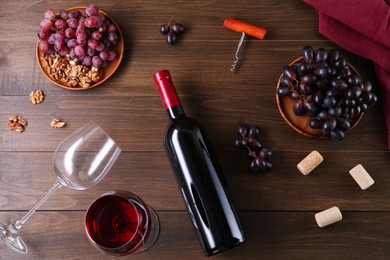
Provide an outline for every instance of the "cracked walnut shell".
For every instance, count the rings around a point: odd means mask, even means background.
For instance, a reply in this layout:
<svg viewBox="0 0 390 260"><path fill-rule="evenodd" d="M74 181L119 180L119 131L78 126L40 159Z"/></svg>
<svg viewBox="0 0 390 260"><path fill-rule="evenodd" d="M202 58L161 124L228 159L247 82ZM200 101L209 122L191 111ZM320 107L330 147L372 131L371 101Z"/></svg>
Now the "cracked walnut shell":
<svg viewBox="0 0 390 260"><path fill-rule="evenodd" d="M8 121L8 127L12 130L21 133L25 130L25 126L27 125L27 120L19 116L13 115L15 116L11 116Z"/></svg>
<svg viewBox="0 0 390 260"><path fill-rule="evenodd" d="M38 91L31 91L29 95L30 101L34 104L38 104L42 103L45 97L42 91L40 90L36 90Z"/></svg>
<svg viewBox="0 0 390 260"><path fill-rule="evenodd" d="M50 124L53 128L61 128L65 126L65 122L63 122L56 118L53 118Z"/></svg>

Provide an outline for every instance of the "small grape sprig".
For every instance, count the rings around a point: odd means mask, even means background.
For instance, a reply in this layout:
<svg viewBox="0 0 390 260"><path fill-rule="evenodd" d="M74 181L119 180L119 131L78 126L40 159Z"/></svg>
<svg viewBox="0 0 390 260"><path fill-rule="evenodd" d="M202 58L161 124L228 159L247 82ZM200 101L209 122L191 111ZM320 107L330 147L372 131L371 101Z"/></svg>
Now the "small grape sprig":
<svg viewBox="0 0 390 260"><path fill-rule="evenodd" d="M251 162L250 163L249 168L251 172L256 173L264 171L272 170L272 164L270 163L270 159L272 155L272 150L268 148L263 147L258 139L260 132L260 127L256 125L250 126L241 123L238 127L238 133L239 137L235 139L235 147L248 151L248 156Z"/></svg>
<svg viewBox="0 0 390 260"><path fill-rule="evenodd" d="M160 27L160 33L164 35L166 35L166 40L168 44L175 44L177 41L177 35L182 34L185 30L184 26L182 24L178 23L171 24L171 18L168 23L169 24L162 24Z"/></svg>

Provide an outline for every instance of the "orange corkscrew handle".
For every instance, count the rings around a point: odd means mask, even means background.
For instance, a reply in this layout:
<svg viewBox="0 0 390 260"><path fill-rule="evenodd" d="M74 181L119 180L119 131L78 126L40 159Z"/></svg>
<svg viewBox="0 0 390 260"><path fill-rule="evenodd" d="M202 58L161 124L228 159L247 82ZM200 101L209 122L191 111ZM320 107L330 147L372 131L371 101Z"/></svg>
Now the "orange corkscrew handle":
<svg viewBox="0 0 390 260"><path fill-rule="evenodd" d="M237 32L243 32L251 36L258 38L262 40L265 36L267 31L265 28L259 27L246 22L229 17L225 17L224 23L223 27Z"/></svg>

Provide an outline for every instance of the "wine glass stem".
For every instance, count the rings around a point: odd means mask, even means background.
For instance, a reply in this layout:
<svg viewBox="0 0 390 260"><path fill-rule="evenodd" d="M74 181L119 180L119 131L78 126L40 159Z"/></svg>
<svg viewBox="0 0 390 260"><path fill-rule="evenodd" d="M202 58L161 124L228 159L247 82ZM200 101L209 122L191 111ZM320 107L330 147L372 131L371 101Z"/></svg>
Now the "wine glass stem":
<svg viewBox="0 0 390 260"><path fill-rule="evenodd" d="M22 226L33 214L55 191L59 188L62 187L61 183L57 182L59 181L57 179L54 184L50 190L45 194L45 196L40 199L33 208L30 209L22 218L18 220L13 224L9 225L12 226L10 230L12 232L11 233L15 234L20 230Z"/></svg>

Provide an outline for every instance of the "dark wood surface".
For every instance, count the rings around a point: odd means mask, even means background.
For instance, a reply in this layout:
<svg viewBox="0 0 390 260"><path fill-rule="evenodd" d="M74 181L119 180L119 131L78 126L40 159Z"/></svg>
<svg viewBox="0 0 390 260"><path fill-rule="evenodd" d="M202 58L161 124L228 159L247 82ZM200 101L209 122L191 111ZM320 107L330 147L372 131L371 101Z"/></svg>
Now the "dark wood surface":
<svg viewBox="0 0 390 260"><path fill-rule="evenodd" d="M155 245L146 252L123 258L146 259L204 259L163 149L162 136L168 121L152 78L153 73L162 69L170 70L187 114L201 122L210 136L249 239L244 245L214 257L218 259L299 259L387 259L390 255L390 201L389 152L386 148L386 131L381 100L364 115L360 123L341 142L306 138L290 129L279 114L275 100L275 87L282 67L298 57L303 46L333 48L337 46L318 33L318 20L316 12L301 0L249 1L96 1L119 25L124 35L125 51L121 66L111 79L101 86L87 91L64 90L50 83L41 73L35 58L36 33L45 8L50 7L58 11L71 6L64 1L0 1L0 222L10 223L20 217L42 197L55 181L51 161L55 147L62 139L88 121L96 121L117 141L124 151L108 176L94 188L86 191L75 191L64 188L55 193L23 227L21 234L28 244L30 251L27 256L19 255L0 244L0 259L110 259L91 247L85 235L83 224L86 209L92 201L105 191L123 189L136 193L155 209L161 221L161 233ZM272 161L274 168L271 172L255 175L247 171L248 162L243 152L235 149L233 143L238 122L261 125L261 142L274 150ZM266 40L248 38L241 50L242 62L238 73L233 76L229 70L241 34L222 28L226 15L268 28ZM175 46L168 45L158 31L160 25L171 18L189 28ZM322 153L326 160L311 174L305 177L297 171L296 164L315 148ZM322 229L317 226L313 214L336 205L341 209L344 219L340 222ZM375 185L363 192L347 172L358 163L363 164L375 181ZM375 80L370 62L351 53L341 50L366 80ZM10 131L7 127L8 117L17 114L22 116L30 122L22 134ZM28 98L30 90L42 89L47 97L42 104L32 105ZM67 122L66 128L52 129L49 123L54 116ZM90 2L72 1L72 6L85 6ZM374 91L379 94L379 86Z"/></svg>

